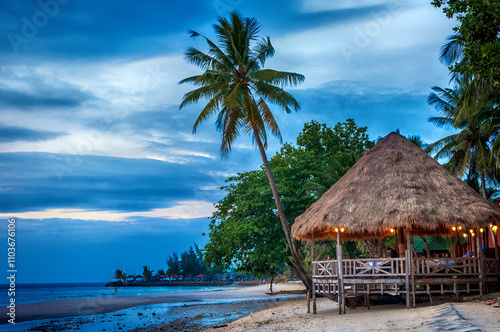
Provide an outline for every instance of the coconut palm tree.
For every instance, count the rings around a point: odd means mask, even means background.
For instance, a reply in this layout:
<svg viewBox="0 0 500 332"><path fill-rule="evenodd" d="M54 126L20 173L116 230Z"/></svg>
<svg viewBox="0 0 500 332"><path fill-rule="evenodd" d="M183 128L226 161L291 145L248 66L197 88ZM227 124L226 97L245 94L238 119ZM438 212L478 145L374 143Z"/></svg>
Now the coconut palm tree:
<svg viewBox="0 0 500 332"><path fill-rule="evenodd" d="M268 130L281 141L280 129L268 104L275 104L288 113L299 110L301 104L291 95L282 88L289 86L296 86L305 80L302 74L263 68L267 59L274 55L275 51L269 39L258 39L260 26L255 18L242 18L237 12L230 13L230 19L220 18L214 27L217 43L194 31L190 31L191 36L204 38L208 46L207 54L191 46L185 53L188 62L197 66L204 70L202 74L184 79L180 83L190 83L200 87L187 93L180 105L180 109L204 99L209 100L194 123L193 130L195 134L199 124L216 114L216 127L222 133L221 156L227 157L235 140L240 133L251 134L260 152L272 190L278 213L292 256L292 261L296 273L309 289L311 285L311 281L301 264L299 254L294 245L289 224L286 219L274 179L265 151L268 142L267 135Z"/></svg>
<svg viewBox="0 0 500 332"><path fill-rule="evenodd" d="M467 181L473 181L479 174L481 181L481 190L483 195L487 200L486 187L486 179L497 184L498 176L498 169L494 166L491 147L493 141L498 134L499 115L492 116L491 108L480 105L466 118L458 119L460 112L466 107L470 107L470 104L464 104L464 93L471 81L461 80L455 89L432 87L433 92L428 96L428 103L433 106L442 113L442 117L430 117L429 121L440 127L454 128L460 130L458 133L447 136L428 146L427 151L436 153L434 158L449 157L447 165L451 172L460 177L467 175Z"/></svg>
<svg viewBox="0 0 500 332"><path fill-rule="evenodd" d="M114 278L118 279L119 281L121 280L126 281L126 273L123 271L119 269L117 269L114 273Z"/></svg>

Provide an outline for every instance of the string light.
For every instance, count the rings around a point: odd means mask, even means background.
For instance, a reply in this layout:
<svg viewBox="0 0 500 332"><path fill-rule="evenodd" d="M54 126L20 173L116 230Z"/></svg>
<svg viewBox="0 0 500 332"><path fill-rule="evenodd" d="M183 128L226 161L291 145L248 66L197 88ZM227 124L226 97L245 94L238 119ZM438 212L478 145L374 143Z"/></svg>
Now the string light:
<svg viewBox="0 0 500 332"><path fill-rule="evenodd" d="M465 232L463 235L464 238L467 238L467 234Z"/></svg>
<svg viewBox="0 0 500 332"><path fill-rule="evenodd" d="M391 228L390 231L392 233L394 233L394 229Z"/></svg>
<svg viewBox="0 0 500 332"><path fill-rule="evenodd" d="M480 232L483 233L484 231L484 229L482 228L480 228Z"/></svg>
<svg viewBox="0 0 500 332"><path fill-rule="evenodd" d="M342 228L339 230L343 233L344 232L344 228Z"/></svg>
<svg viewBox="0 0 500 332"><path fill-rule="evenodd" d="M469 230L472 235L473 231L473 230L471 229Z"/></svg>
<svg viewBox="0 0 500 332"><path fill-rule="evenodd" d="M338 228L335 228L335 232L338 232Z"/></svg>
<svg viewBox="0 0 500 332"><path fill-rule="evenodd" d="M453 231L456 231L456 227L454 225L452 228Z"/></svg>
<svg viewBox="0 0 500 332"><path fill-rule="evenodd" d="M459 225L458 230L462 230L462 227L460 226Z"/></svg>
<svg viewBox="0 0 500 332"><path fill-rule="evenodd" d="M497 226L493 226L493 231L496 231L498 227Z"/></svg>

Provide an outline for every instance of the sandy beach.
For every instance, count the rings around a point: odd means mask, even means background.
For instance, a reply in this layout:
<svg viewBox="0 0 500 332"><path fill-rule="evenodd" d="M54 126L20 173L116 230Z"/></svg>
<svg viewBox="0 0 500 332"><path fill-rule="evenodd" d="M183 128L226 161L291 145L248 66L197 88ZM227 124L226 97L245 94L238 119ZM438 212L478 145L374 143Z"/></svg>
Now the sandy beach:
<svg viewBox="0 0 500 332"><path fill-rule="evenodd" d="M418 304L416 309L406 309L405 305L381 305L373 306L369 309L363 308L347 309L346 315L339 315L336 303L324 298L318 299L316 315L306 313L306 304L304 299L285 300L283 304L276 308L269 309L247 316L229 324L227 327L207 330L220 332L239 331L305 331L309 332L332 331L403 331L407 330L432 331L500 331L500 293L487 294L482 300L470 298L470 302L446 302L432 306L428 303Z"/></svg>

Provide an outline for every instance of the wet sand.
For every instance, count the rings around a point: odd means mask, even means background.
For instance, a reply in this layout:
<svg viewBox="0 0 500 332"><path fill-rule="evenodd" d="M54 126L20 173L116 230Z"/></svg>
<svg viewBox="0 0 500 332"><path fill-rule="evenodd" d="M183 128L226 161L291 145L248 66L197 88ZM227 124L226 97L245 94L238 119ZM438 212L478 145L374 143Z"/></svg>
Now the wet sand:
<svg viewBox="0 0 500 332"><path fill-rule="evenodd" d="M133 307L159 303L190 302L199 300L195 297L181 294L172 294L167 296L146 296L124 297L113 297L61 300L32 303L16 306L15 321L19 322L42 319L89 315L112 312L123 309ZM1 307L0 312L0 324L6 324L9 318L7 314L9 308Z"/></svg>

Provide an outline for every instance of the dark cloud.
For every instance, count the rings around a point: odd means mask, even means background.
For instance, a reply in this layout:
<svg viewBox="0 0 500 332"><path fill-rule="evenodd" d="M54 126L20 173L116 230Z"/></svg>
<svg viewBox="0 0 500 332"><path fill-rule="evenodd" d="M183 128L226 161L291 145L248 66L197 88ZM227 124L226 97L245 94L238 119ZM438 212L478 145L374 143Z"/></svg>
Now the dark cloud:
<svg viewBox="0 0 500 332"><path fill-rule="evenodd" d="M185 48L183 41L174 39L167 42L165 38L185 33L188 29L215 19L217 11L210 1L109 1L105 3L95 0L90 1L70 1L64 5L59 5L57 10L44 10L36 1L11 4L1 3L0 10L3 14L5 23L0 30L0 35L11 37L2 39L0 49L7 54L19 54L56 57L79 58L113 57L118 54L132 56L137 55L166 53ZM30 24L34 29L27 28ZM213 11L213 15L206 15Z"/></svg>
<svg viewBox="0 0 500 332"><path fill-rule="evenodd" d="M266 31L270 31L287 34L291 31L303 31L305 26L310 29L316 28L324 26L340 25L350 21L361 21L367 18L371 19L373 15L383 10L387 10L387 4L370 6L362 8L331 10L302 13L300 9L295 7L294 2L287 1L285 2L263 1L262 5L267 10L261 10L262 7L253 6L253 4L242 5L244 16L255 16L262 25L262 31L267 35ZM279 16L279 21L275 18Z"/></svg>
<svg viewBox="0 0 500 332"><path fill-rule="evenodd" d="M80 106L82 100L72 97L52 97L37 95L33 95L28 93L17 91L0 89L0 105L5 106L10 106L15 107L19 110L24 110L43 107L55 107L59 108L64 107L64 108Z"/></svg>
<svg viewBox="0 0 500 332"><path fill-rule="evenodd" d="M35 130L19 127L4 127L0 126L0 143L23 141L35 142L38 141L44 141L56 138L67 134L64 133L56 132L40 130Z"/></svg>
<svg viewBox="0 0 500 332"><path fill-rule="evenodd" d="M216 201L221 194L198 190L201 186L221 182L223 177L202 173L205 158L201 158L195 165L181 165L146 159L132 159L83 155L65 155L41 153L2 153L0 157L0 171L2 175L2 187L0 188L1 212L14 212L33 211L56 208L71 208L114 211L146 211L157 208L167 208L182 200L195 200Z"/></svg>

